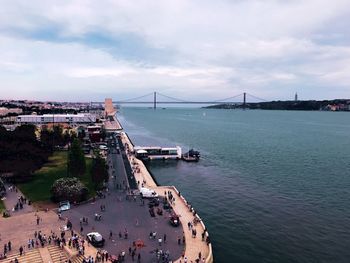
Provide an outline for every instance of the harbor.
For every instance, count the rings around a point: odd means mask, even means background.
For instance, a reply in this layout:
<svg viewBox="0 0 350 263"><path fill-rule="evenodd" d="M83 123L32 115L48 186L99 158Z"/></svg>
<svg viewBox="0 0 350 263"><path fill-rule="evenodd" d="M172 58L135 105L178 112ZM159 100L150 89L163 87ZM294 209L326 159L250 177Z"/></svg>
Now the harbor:
<svg viewBox="0 0 350 263"><path fill-rule="evenodd" d="M212 245L205 242L209 238L209 234L202 219L200 217L196 212L194 207L188 203L175 186L158 186L142 161L135 157L136 156L132 153L135 150L133 144L125 132L121 132L121 139L126 149L128 149L127 153L128 159L131 165L136 181L144 186L157 192L158 195L163 197L170 191L171 195L175 197L175 201L172 206L173 209L178 216L179 214L179 219L183 227L186 240L186 244L184 253L190 262L198 258L198 253L201 252L201 255L205 258L205 262L209 263L213 261ZM195 238L192 237L192 232L187 230L187 226L189 222L198 222L194 227L199 235ZM202 241L201 233L205 232L205 237ZM180 258L175 262L180 262L181 258Z"/></svg>
<svg viewBox="0 0 350 263"><path fill-rule="evenodd" d="M131 140L125 131L119 130L115 134L119 142L123 145L120 145L124 151L131 169L131 171L128 176L129 185L130 189L134 189L136 184L137 190L141 190L142 187L156 192L158 196L166 199L171 197L170 202L172 209L178 218L182 226L184 237L186 241L182 257L178 258L175 262L183 262L185 257L188 262L204 259L204 262L209 263L213 262L213 257L212 246L209 234L202 219L200 218L193 205L188 203L185 198L175 186L161 186L157 184L144 164L142 160L136 157L144 156L150 149L154 152L156 157L163 159L164 155L170 156L181 159L182 155L181 147L171 148L149 147L135 147ZM106 114L113 118L113 121L117 127L122 127L118 120L112 107L110 105L106 107ZM107 99L105 104L108 104Z"/></svg>
<svg viewBox="0 0 350 263"><path fill-rule="evenodd" d="M116 135L119 142L121 142L131 168L131 175L129 175L129 185L136 182L138 190L145 188L155 191L160 197L167 198L172 197L170 203L174 212L178 217L181 223L185 240L186 240L184 250L182 256L174 262L182 262L186 258L189 262L204 259L204 262L209 263L213 262L213 254L209 234L203 221L195 210L194 206L188 203L185 198L175 186L158 186L141 159L136 158L142 156L150 150L154 152L156 157L164 159L165 155L181 159L182 155L181 147L171 148L149 147L135 147L131 140L125 131L119 129ZM116 127L122 127L117 118L116 115L110 116L115 113L113 109L110 105L106 107L106 114L113 118L113 123L115 123ZM107 99L105 104L108 104ZM194 235L193 233L199 233Z"/></svg>

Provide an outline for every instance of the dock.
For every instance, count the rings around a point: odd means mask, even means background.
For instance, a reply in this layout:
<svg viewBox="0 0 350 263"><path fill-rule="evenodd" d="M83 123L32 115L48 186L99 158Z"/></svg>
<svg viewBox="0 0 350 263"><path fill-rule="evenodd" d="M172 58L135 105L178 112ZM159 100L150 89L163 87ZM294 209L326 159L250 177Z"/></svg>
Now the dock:
<svg viewBox="0 0 350 263"><path fill-rule="evenodd" d="M186 242L185 249L182 256L186 257L188 262L194 262L198 257L199 253L201 253L201 257L204 258L206 263L213 263L213 257L212 246L210 242L207 244L206 240L209 239L209 234L203 221L195 211L195 210L186 200L182 194L177 190L175 186L158 186L142 161L134 156L135 148L129 137L125 132L121 132L120 135L121 140L126 150L126 154L132 168L136 181L144 186L157 192L159 196L165 197L169 191L174 196L175 200L171 205L175 213L179 215L179 219L183 227ZM194 239L192 236L192 231L187 228L188 222L199 222L193 225L193 228L196 229L197 235ZM184 262L184 258L181 257L174 262ZM204 233L204 240L202 240L202 233Z"/></svg>

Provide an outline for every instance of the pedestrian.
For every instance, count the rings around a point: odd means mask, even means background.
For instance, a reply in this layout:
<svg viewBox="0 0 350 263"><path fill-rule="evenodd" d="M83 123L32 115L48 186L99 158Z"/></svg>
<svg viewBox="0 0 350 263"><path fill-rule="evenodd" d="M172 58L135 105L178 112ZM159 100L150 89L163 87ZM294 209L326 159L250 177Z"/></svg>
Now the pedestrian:
<svg viewBox="0 0 350 263"><path fill-rule="evenodd" d="M111 230L110 229L109 238L111 241L113 234Z"/></svg>
<svg viewBox="0 0 350 263"><path fill-rule="evenodd" d="M185 244L185 236L183 236L182 241L183 244Z"/></svg>
<svg viewBox="0 0 350 263"><path fill-rule="evenodd" d="M12 248L12 244L11 241L8 241L8 249L10 252Z"/></svg>
<svg viewBox="0 0 350 263"><path fill-rule="evenodd" d="M159 246L163 245L162 244L162 238L159 238L158 241Z"/></svg>
<svg viewBox="0 0 350 263"><path fill-rule="evenodd" d="M81 226L80 229L81 235L83 232L83 226Z"/></svg>
<svg viewBox="0 0 350 263"><path fill-rule="evenodd" d="M163 237L164 243L166 243L166 237L167 237L165 233Z"/></svg>
<svg viewBox="0 0 350 263"><path fill-rule="evenodd" d="M40 219L38 215L36 220L37 224L38 226L40 222Z"/></svg>
<svg viewBox="0 0 350 263"><path fill-rule="evenodd" d="M23 248L24 247L20 246L19 251L20 252L20 256L22 256L23 252Z"/></svg>
<svg viewBox="0 0 350 263"><path fill-rule="evenodd" d="M141 256L139 252L138 255L138 262L141 262Z"/></svg>
<svg viewBox="0 0 350 263"><path fill-rule="evenodd" d="M182 238L178 237L178 245L182 244L181 243L181 239Z"/></svg>

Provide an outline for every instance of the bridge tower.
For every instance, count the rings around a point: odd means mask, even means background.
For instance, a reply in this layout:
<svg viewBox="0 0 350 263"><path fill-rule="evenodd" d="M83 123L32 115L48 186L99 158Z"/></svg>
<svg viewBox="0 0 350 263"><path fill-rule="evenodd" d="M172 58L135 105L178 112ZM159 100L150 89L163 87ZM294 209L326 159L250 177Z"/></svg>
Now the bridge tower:
<svg viewBox="0 0 350 263"><path fill-rule="evenodd" d="M243 95L243 109L247 108L246 107L246 92L244 92Z"/></svg>
<svg viewBox="0 0 350 263"><path fill-rule="evenodd" d="M156 96L156 92L154 92L154 99L153 104L153 108L156 109L157 100Z"/></svg>

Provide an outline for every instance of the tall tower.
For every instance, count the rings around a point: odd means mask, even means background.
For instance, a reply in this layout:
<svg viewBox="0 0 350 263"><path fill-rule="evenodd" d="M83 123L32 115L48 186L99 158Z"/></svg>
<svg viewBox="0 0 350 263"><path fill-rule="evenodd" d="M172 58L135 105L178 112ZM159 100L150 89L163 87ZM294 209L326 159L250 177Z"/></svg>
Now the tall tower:
<svg viewBox="0 0 350 263"><path fill-rule="evenodd" d="M295 95L294 101L298 101L298 94L296 92Z"/></svg>
<svg viewBox="0 0 350 263"><path fill-rule="evenodd" d="M113 102L111 98L106 98L105 101L105 117L110 116L114 116L116 113L116 111L113 105Z"/></svg>

